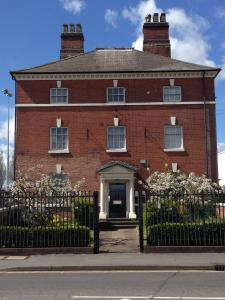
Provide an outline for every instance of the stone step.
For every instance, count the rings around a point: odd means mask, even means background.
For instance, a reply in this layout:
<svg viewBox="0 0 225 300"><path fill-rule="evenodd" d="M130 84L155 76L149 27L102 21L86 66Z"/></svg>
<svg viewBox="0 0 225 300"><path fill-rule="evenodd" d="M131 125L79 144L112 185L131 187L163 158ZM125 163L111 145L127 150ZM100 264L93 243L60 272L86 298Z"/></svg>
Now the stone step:
<svg viewBox="0 0 225 300"><path fill-rule="evenodd" d="M115 227L136 227L138 225L138 221L136 220L128 219L110 218L106 220L100 220L100 228Z"/></svg>

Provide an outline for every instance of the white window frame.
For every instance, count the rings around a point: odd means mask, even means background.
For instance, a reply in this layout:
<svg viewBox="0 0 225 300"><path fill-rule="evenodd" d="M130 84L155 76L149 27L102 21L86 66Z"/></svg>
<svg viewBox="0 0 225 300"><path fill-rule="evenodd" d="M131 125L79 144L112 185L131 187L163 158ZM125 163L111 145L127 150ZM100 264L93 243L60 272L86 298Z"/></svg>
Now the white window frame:
<svg viewBox="0 0 225 300"><path fill-rule="evenodd" d="M183 130L183 126L178 125L172 126L174 125L167 125L165 126L164 127L164 151L167 152L174 152L185 151L184 149L184 145ZM181 146L178 148L166 148L165 142L166 132L166 128L175 128L178 127L181 129Z"/></svg>
<svg viewBox="0 0 225 300"><path fill-rule="evenodd" d="M182 100L182 91L181 86L164 86L163 89L163 101L166 102L181 102ZM178 100L166 100L165 97L165 93L166 89L175 89L175 88L179 89L180 93L180 99Z"/></svg>
<svg viewBox="0 0 225 300"><path fill-rule="evenodd" d="M107 99L107 103L112 104L125 103L126 93L126 89L123 87L107 87L106 93L107 95L106 94ZM123 101L109 101L109 93L108 95L109 89L116 89L120 90L118 89L123 89ZM119 93L118 96L120 95Z"/></svg>
<svg viewBox="0 0 225 300"><path fill-rule="evenodd" d="M67 127L50 127L50 151L49 149L48 153L69 153L69 128ZM67 129L67 144L65 149L53 149L52 146L52 129Z"/></svg>
<svg viewBox="0 0 225 300"><path fill-rule="evenodd" d="M106 152L127 152L126 143L126 127L124 126L111 126L107 127L107 148ZM124 147L122 148L109 148L109 129L111 128L124 128Z"/></svg>
<svg viewBox="0 0 225 300"><path fill-rule="evenodd" d="M64 88L60 87L62 88L50 88L50 104L67 104L68 102L69 97L69 93L68 88ZM57 101L57 98L62 97L64 96L61 96L57 95L57 91L59 90L66 90L66 92L67 92L65 97L67 97L66 102ZM54 102L52 101L52 97L56 97L56 102ZM56 91L56 95L52 95L52 94L54 90Z"/></svg>

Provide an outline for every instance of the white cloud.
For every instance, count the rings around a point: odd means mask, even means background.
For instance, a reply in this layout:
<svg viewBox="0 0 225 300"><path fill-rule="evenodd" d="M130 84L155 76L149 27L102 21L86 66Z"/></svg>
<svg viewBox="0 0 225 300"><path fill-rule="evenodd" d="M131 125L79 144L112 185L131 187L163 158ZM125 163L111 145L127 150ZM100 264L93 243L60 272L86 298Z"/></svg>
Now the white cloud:
<svg viewBox="0 0 225 300"><path fill-rule="evenodd" d="M214 61L210 60L209 57L210 45L206 38L206 34L205 33L209 25L207 21L202 17L197 15L191 16L186 14L186 12L182 9L176 8L172 8L167 11L167 19L170 25L170 36L172 56L174 58L190 62L212 66L216 66L215 65ZM155 12L159 13L163 12L161 8L157 7L155 0L143 0L135 7L124 8L122 13L123 17L128 19L131 22L137 26L137 37L132 46L139 50L142 50L143 42L142 28L145 16L150 13L151 14L155 13ZM196 48L196 41L198 45Z"/></svg>
<svg viewBox="0 0 225 300"><path fill-rule="evenodd" d="M14 140L15 126L15 119L13 115L11 118L10 116L9 123L9 138L10 144L14 144ZM0 139L2 140L6 140L6 142L8 138L7 134L8 130L7 131L8 127L8 123L7 120L1 123L0 124Z"/></svg>
<svg viewBox="0 0 225 300"><path fill-rule="evenodd" d="M117 23L118 13L117 11L109 9L106 9L104 17L106 22L111 25L111 26L115 28L117 27Z"/></svg>
<svg viewBox="0 0 225 300"><path fill-rule="evenodd" d="M218 79L221 80L225 80L225 56L222 57L222 62L220 66L221 70L222 69L218 76Z"/></svg>
<svg viewBox="0 0 225 300"><path fill-rule="evenodd" d="M220 179L219 183L222 185L225 185L225 166L224 168L225 164L225 152L218 155L218 163L219 177L219 181Z"/></svg>
<svg viewBox="0 0 225 300"><path fill-rule="evenodd" d="M215 16L220 19L225 17L225 9L221 7L218 7L216 10Z"/></svg>
<svg viewBox="0 0 225 300"><path fill-rule="evenodd" d="M78 14L79 13L84 9L86 4L84 0L59 0L60 3L65 10L74 14Z"/></svg>
<svg viewBox="0 0 225 300"><path fill-rule="evenodd" d="M218 152L218 153L223 152L225 151L225 143L221 142L223 143L219 143L217 144Z"/></svg>

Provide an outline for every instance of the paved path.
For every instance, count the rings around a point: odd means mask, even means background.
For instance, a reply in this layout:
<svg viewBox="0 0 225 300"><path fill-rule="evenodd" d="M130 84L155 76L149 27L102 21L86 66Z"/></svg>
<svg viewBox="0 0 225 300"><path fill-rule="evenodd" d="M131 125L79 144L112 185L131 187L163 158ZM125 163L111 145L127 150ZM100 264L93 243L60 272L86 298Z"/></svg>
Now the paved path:
<svg viewBox="0 0 225 300"><path fill-rule="evenodd" d="M119 253L132 253L139 252L139 242L138 229L139 228L136 227L132 228L117 228L106 230L104 230L100 231L100 252Z"/></svg>
<svg viewBox="0 0 225 300"><path fill-rule="evenodd" d="M139 267L149 269L162 269L166 270L175 269L189 269L193 270L198 269L206 269L213 270L215 265L221 264L225 266L225 253L174 253L154 254L132 253L103 253L99 254L69 254L47 255L36 255L19 259L19 257L10 257L10 259L6 259L6 257L0 261L0 270L20 269L25 270L74 270L81 269L79 270L90 269L125 269L127 268L135 270Z"/></svg>

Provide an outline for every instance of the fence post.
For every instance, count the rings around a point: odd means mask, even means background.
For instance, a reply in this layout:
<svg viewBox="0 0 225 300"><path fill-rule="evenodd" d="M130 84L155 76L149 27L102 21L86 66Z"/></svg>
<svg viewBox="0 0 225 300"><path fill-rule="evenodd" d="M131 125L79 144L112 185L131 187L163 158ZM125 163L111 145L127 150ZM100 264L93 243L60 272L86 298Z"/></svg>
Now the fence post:
<svg viewBox="0 0 225 300"><path fill-rule="evenodd" d="M144 250L144 241L143 224L143 206L142 191L139 190L138 193L138 201L139 217L139 238L140 252L143 252Z"/></svg>
<svg viewBox="0 0 225 300"><path fill-rule="evenodd" d="M93 225L94 231L94 253L97 254L99 253L99 216L98 199L98 193L96 190L93 194L94 208L94 227Z"/></svg>

